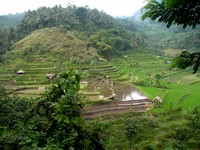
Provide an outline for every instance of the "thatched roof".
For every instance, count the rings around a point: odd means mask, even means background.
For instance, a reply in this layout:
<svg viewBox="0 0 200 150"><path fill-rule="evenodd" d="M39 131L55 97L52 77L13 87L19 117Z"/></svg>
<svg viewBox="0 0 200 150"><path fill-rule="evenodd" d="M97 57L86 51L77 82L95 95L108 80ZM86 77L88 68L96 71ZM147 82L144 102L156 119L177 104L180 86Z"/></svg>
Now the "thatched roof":
<svg viewBox="0 0 200 150"><path fill-rule="evenodd" d="M25 74L25 71L21 70L17 71L17 74Z"/></svg>
<svg viewBox="0 0 200 150"><path fill-rule="evenodd" d="M157 102L161 103L164 101L158 96L157 96L152 100L155 101L159 101Z"/></svg>
<svg viewBox="0 0 200 150"><path fill-rule="evenodd" d="M47 77L45 78L52 79L55 77L55 74L46 74L45 76Z"/></svg>
<svg viewBox="0 0 200 150"><path fill-rule="evenodd" d="M103 58L99 58L98 61L102 61L103 63L104 59Z"/></svg>

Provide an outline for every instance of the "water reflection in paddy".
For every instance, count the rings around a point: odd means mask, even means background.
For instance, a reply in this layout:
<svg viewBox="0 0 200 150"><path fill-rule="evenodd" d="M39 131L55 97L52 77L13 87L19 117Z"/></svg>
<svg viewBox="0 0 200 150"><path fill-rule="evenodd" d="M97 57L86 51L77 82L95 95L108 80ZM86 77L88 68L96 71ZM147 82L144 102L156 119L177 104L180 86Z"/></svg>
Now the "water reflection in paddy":
<svg viewBox="0 0 200 150"><path fill-rule="evenodd" d="M108 97L112 95L113 93L116 94L116 99L121 101L136 100L147 99L147 98L143 93L133 86L126 83L114 82L113 82L109 80L104 79L100 80L96 80L90 83L87 88L90 91L99 91L101 96Z"/></svg>
<svg viewBox="0 0 200 150"><path fill-rule="evenodd" d="M147 97L141 92L136 88L128 84L122 83L117 82L116 84L115 82L114 89L114 90L119 100L125 101L130 100L136 100L147 99Z"/></svg>

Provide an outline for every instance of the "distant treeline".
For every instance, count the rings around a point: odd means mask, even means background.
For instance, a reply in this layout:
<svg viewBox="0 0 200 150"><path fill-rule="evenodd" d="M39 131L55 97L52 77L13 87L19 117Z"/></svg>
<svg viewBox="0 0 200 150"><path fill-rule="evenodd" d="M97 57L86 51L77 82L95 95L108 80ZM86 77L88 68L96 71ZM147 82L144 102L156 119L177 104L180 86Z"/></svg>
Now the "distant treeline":
<svg viewBox="0 0 200 150"><path fill-rule="evenodd" d="M0 16L0 30L2 30L7 27L12 26L13 27L17 25L23 18L24 17L24 13L16 13L18 14L14 14L4 15Z"/></svg>
<svg viewBox="0 0 200 150"><path fill-rule="evenodd" d="M198 26L195 30L190 29L192 28L183 29L179 26L173 26L168 29L165 24L160 24L154 21L148 20L143 23L140 19L141 14L136 12L135 16L127 18L114 18L102 11L98 11L97 9L91 9L87 7L77 7L73 5L70 5L65 8L57 5L51 8L47 7L41 7L36 10L26 12L22 14L10 15L4 16L0 16L0 61L4 61L2 56L6 51L10 50L11 45L20 40L32 32L38 29L57 27L69 31L75 30L83 34L88 38L89 46L95 47L98 51L98 53L107 59L109 59L114 55L119 55L122 51L129 50L133 49L145 44L150 50L160 54L162 50L169 48L188 49L198 50L200 47L200 31Z"/></svg>

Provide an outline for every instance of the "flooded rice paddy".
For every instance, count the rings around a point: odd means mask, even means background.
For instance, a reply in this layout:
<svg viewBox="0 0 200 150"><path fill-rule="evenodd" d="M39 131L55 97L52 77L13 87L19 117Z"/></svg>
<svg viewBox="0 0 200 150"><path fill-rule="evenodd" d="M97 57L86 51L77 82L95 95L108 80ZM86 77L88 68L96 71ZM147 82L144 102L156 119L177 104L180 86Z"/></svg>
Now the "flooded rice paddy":
<svg viewBox="0 0 200 150"><path fill-rule="evenodd" d="M86 90L91 92L95 92L98 93L98 97L97 95L96 98L101 99L115 99L121 101L136 100L147 99L147 97L140 91L135 87L129 84L125 83L118 82L112 81L111 81L108 79L96 79L89 81L87 84ZM94 99L94 96L93 97Z"/></svg>

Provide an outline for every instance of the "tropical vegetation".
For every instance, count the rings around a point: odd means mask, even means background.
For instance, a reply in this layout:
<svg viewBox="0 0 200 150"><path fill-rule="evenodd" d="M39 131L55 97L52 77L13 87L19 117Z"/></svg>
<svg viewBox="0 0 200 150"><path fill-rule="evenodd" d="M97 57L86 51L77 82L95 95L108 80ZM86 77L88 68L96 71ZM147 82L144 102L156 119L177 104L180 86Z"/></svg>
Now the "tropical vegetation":
<svg viewBox="0 0 200 150"><path fill-rule="evenodd" d="M200 2L196 0L189 1L189 0L180 1L176 0L175 1L171 0L164 0L160 2L159 2L155 0L151 0L144 8L144 13L142 17L145 19L148 17L154 20L158 19L158 22L163 22L167 24L167 27L169 27L173 24L183 25L183 28L186 28L187 26L191 26L194 28L198 25L200 24L200 12L199 8L200 6ZM184 51L180 56L176 58L176 63L178 67L182 68L186 68L190 66L193 66L194 73L196 73L199 67L200 63L200 52L196 53L190 54L190 52L186 52Z"/></svg>
<svg viewBox="0 0 200 150"><path fill-rule="evenodd" d="M114 18L104 12L86 7L66 6L68 7L54 6L53 8L43 7L33 11L28 11L23 14L1 16L0 21L2 25L0 31L0 85L0 149L40 149L44 150L49 149L138 149L198 149L200 145L199 140L200 134L199 101L200 79L198 71L198 53L200 36L199 31L198 20L193 20L196 15L198 19L198 1L174 1L168 0L160 1L150 0L144 8L144 18L150 18L154 20L147 19L143 22L138 18L142 15L139 12L129 18ZM115 91L114 86L121 82L135 87L141 91L151 100L158 96L162 99L162 103L147 106L147 104L135 108L141 112L135 112L134 108L127 107L123 112L111 107L118 102L114 97L100 99L102 93L100 88L107 90L113 95ZM94 116L90 118L83 115L85 111ZM158 24L157 21L165 23L171 28L165 28L166 24ZM181 14L193 14L185 18ZM26 74L16 74L20 70ZM183 25L184 29L173 23ZM46 78L52 74L53 78ZM191 74L193 69L196 74ZM194 64L194 68L188 67ZM186 70L180 70L177 66ZM98 110L99 116L95 115ZM187 26L195 27L194 29Z"/></svg>

